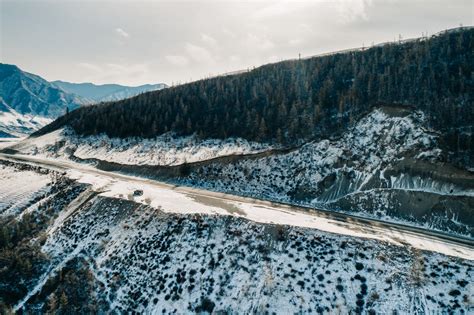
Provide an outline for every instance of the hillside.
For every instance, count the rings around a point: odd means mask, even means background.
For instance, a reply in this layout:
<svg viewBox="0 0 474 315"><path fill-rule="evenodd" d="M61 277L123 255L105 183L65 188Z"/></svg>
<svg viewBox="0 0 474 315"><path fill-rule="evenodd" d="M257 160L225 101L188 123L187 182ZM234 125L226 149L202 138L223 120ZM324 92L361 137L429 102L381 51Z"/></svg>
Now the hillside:
<svg viewBox="0 0 474 315"><path fill-rule="evenodd" d="M98 105L74 111L58 119L29 138L4 150L8 152L93 164L96 168L146 177L181 185L199 187L211 190L362 216L385 221L402 223L472 237L474 233L473 227L474 191L471 158L474 153L469 145L472 108L471 81L460 75L472 68L472 51L464 49L474 43L474 31L457 29L432 38L373 48L366 51L267 65L244 74L211 79L142 95L124 101ZM348 60L360 71L369 71L381 62L389 69L399 60L400 66L390 75L374 76L372 81L395 82L404 70L413 76L397 81L400 86L411 80L419 80L410 87L388 91L390 85L377 87L376 101L363 98L364 90L351 87L353 104L337 114L341 107L328 101L325 115L319 101L303 106L296 97L292 106L302 106L302 110L286 110L282 102L253 104L256 99L245 94L250 84L260 81L250 89L259 90L269 80L274 82L260 95L269 99L293 97L295 84L305 83L298 95L316 93L310 87L353 68L343 63ZM199 129L200 122L209 120L214 115L203 115L207 102L214 97L214 101L209 103L219 113L224 110L240 125L245 125L246 117L259 117L258 109L269 117L286 112L286 118L271 119L265 125L265 136L251 134L260 128L251 125L232 130L232 124L225 124L227 118L215 119L215 128ZM435 82L442 87L428 89L429 77L413 70L417 66L426 70L447 64L458 67L459 72L445 72L446 79ZM201 108L202 112L196 120L187 124L192 132L185 132L176 124L166 132L159 117L176 116L183 119ZM294 126L291 116L300 113L307 115L309 108L318 109L319 121L306 126ZM401 95L414 98L409 105L380 103ZM304 69L307 74L313 66L313 74L295 77L294 71ZM223 137L218 130L228 131L232 136ZM237 102L223 101L238 94ZM174 101L189 99L177 107ZM332 66L323 76L319 70ZM461 130L465 130L458 134L454 143L451 136ZM450 104L459 104L454 107L464 114L459 115ZM245 107L254 104L253 108L247 114ZM167 110L162 100L169 100ZM287 89L279 86L286 80Z"/></svg>
<svg viewBox="0 0 474 315"><path fill-rule="evenodd" d="M46 117L56 117L65 114L67 106L71 111L83 103L80 97L67 93L38 76L20 70L17 66L4 64L0 64L0 96L9 107L21 114L25 114L36 115Z"/></svg>
<svg viewBox="0 0 474 315"><path fill-rule="evenodd" d="M252 142L237 138L203 140L193 136L182 137L170 134L148 139L136 138L110 138L105 135L93 136L80 136L68 127L42 136L30 138L8 148L6 152L25 154L49 159L69 160L91 164L100 169L108 171L117 171L187 186L198 187L216 191L358 215L391 222L398 222L472 237L474 233L474 173L456 168L444 162L448 153L442 145L441 135L429 129L426 115L422 112L399 106L385 106L374 110L357 121L338 138L310 141L296 148L284 149L269 144Z"/></svg>
<svg viewBox="0 0 474 315"><path fill-rule="evenodd" d="M28 114L21 114L16 111L9 106L0 98L0 137L7 138L21 137L41 128L51 122L54 119L46 117Z"/></svg>
<svg viewBox="0 0 474 315"><path fill-rule="evenodd" d="M17 311L27 313L126 313L136 311L144 313L175 313L179 310L198 314L229 313L445 313L455 312L468 313L473 309L470 299L473 283L473 248L444 244L412 234L404 235L391 230L374 233L370 227L359 231L352 223L289 213L269 207L229 201L211 204L210 199L200 198L179 191L160 189L147 182L138 186L145 192L141 198L130 194L137 184L76 171L58 172L38 167L0 160L0 176L9 180L0 182L0 312Z"/></svg>
<svg viewBox="0 0 474 315"><path fill-rule="evenodd" d="M167 85L163 83L153 84L148 84L137 86L126 86L115 84L108 84L98 85L91 83L72 83L61 81L53 81L51 83L65 91L79 96L88 100L92 103L96 103L121 100L132 97L145 92L160 90L167 87Z"/></svg>
<svg viewBox="0 0 474 315"><path fill-rule="evenodd" d="M474 315L474 41L473 0L403 1L399 0L271 1L0 1L0 54L7 64L0 63L0 315L141 315ZM43 78L23 70L35 69Z"/></svg>
<svg viewBox="0 0 474 315"><path fill-rule="evenodd" d="M423 38L402 44L394 43L359 51L265 65L246 73L204 80L155 92L146 93L130 99L80 109L60 118L36 134L41 135L69 124L80 135L95 135L104 133L111 137L155 137L169 131L182 135L196 134L202 138L214 138L241 137L251 141L278 143L289 146L315 139L332 138L338 136L360 118L381 104L403 104L426 113L428 127L441 132L441 139L447 151L446 160L464 167L474 167L474 156L472 131L473 111L474 32L473 28L462 28L449 31L430 38Z"/></svg>
<svg viewBox="0 0 474 315"><path fill-rule="evenodd" d="M38 76L23 71L16 66L0 63L0 131L11 136L23 136L32 132L42 127L56 118L66 113L67 108L72 110L85 103L85 100L75 95L67 93Z"/></svg>

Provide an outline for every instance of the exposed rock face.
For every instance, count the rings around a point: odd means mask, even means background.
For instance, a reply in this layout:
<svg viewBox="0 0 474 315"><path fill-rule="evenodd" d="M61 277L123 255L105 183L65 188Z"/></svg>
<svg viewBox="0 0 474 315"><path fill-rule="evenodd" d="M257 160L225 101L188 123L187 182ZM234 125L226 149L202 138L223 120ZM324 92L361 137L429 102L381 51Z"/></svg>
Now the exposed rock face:
<svg viewBox="0 0 474 315"><path fill-rule="evenodd" d="M194 167L188 176L182 179L181 182L217 190L287 202L357 213L389 220L403 220L427 227L473 235L474 183L474 174L454 167L444 163L445 153L436 133L426 129L424 115L420 112L411 112L404 109L382 108L374 111L362 119L339 139L307 143L298 149L286 154L278 154L256 159L250 158L228 163L215 162Z"/></svg>
<svg viewBox="0 0 474 315"><path fill-rule="evenodd" d="M353 213L390 221L399 221L435 229L474 236L474 174L466 170L459 169L445 162L447 153L437 133L427 128L425 114L402 107L389 107L385 106L374 110L357 122L339 138L310 142L292 150L279 150L267 145L228 139L224 141L197 141L186 138L170 138L166 140L144 140L139 138L121 139L109 138L105 135L82 137L70 132L59 130L43 136L26 140L14 147L20 153L72 159L94 163L99 168L111 171L118 171L166 180L174 183L202 187L207 189L271 200ZM186 164L187 158L195 162Z"/></svg>

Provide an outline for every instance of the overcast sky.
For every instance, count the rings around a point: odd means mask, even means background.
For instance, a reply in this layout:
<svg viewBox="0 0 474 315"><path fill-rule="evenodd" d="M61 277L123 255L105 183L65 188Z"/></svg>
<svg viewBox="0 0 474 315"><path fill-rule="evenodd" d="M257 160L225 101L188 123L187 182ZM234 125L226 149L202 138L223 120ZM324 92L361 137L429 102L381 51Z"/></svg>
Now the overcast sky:
<svg viewBox="0 0 474 315"><path fill-rule="evenodd" d="M209 75L247 68L283 59L296 58L299 53L304 56L392 40L401 34L402 38L417 37L426 32L432 34L443 29L474 24L474 0L354 0L272 1L133 1L0 0L0 62L15 64L24 70L41 76L48 80L61 80L74 82L117 83L132 85L163 82L168 83L195 80Z"/></svg>

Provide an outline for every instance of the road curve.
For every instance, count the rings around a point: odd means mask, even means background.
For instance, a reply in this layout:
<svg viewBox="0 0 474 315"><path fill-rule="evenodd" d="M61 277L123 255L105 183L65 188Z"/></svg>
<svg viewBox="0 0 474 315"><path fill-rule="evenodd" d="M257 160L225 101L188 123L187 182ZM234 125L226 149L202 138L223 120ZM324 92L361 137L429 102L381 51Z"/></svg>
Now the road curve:
<svg viewBox="0 0 474 315"><path fill-rule="evenodd" d="M155 187L185 194L194 198L209 198L236 203L250 204L256 207L270 208L281 213L290 214L294 216L311 216L315 219L323 219L336 225L339 223L356 230L382 237L373 237L401 244L407 244L422 249L435 251L468 259L474 260L474 242L472 238L401 224L336 212L262 200L183 186L177 186L154 180L99 170L91 166L65 160L48 159L24 155L0 153L0 159L21 163L26 163L58 171L65 171L74 170L84 173L100 176L130 183L145 184ZM446 248L451 249L446 252Z"/></svg>

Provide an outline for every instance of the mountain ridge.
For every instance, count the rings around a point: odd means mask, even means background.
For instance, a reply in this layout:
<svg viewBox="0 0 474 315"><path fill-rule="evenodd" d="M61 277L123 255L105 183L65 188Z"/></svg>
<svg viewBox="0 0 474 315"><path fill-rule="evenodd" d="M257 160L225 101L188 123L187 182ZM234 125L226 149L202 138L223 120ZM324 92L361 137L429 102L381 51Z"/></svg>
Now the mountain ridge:
<svg viewBox="0 0 474 315"><path fill-rule="evenodd" d="M163 83L151 84L147 84L135 86L127 86L119 84L96 84L88 82L78 83L73 83L60 80L52 81L50 82L54 85L69 93L72 93L80 96L93 102L101 102L114 101L135 96L141 93L163 89L167 87L167 85Z"/></svg>
<svg viewBox="0 0 474 315"><path fill-rule="evenodd" d="M46 80L37 75L21 70L18 66L14 65L0 63L0 97L13 109L22 114L40 115L46 117L54 117L65 113L66 107L70 107L71 110L76 108L85 103L79 96L69 94L58 88L52 85Z"/></svg>
<svg viewBox="0 0 474 315"><path fill-rule="evenodd" d="M18 66L14 65L0 63L0 98L1 102L0 111L0 131L3 137L20 137L30 133L42 127L57 117L67 112L87 103L87 101L78 96L67 93L51 84L40 76L21 70Z"/></svg>
<svg viewBox="0 0 474 315"><path fill-rule="evenodd" d="M472 132L474 117L472 110L474 83L470 75L473 71L474 29L468 28L454 32L448 31L428 39L422 38L404 43L396 43L379 46L360 51L299 60L293 60L265 65L245 73L202 80L162 90L142 94L129 99L80 109L60 118L36 134L40 135L67 125L71 126L78 134L95 135L104 133L111 137L138 137L151 138L170 131L183 135L197 134L201 138L214 138L241 137L251 141L279 143L285 145L336 136L348 128L355 120L371 111L377 104L405 105L410 104L427 115L429 127L443 133L443 139L452 153L448 157L450 161L469 168L474 166L474 140Z"/></svg>
<svg viewBox="0 0 474 315"><path fill-rule="evenodd" d="M16 65L0 63L0 137L22 137L37 130L64 114L77 108L99 102L115 101L137 95L146 91L159 89L167 87L165 83L153 84L147 84L135 87L131 87L115 84L95 85L91 83L75 84L62 81L56 81L50 82L39 76L22 70ZM90 93L85 93L85 96L74 93L78 86L86 89L91 86L96 89L96 94L91 97Z"/></svg>

